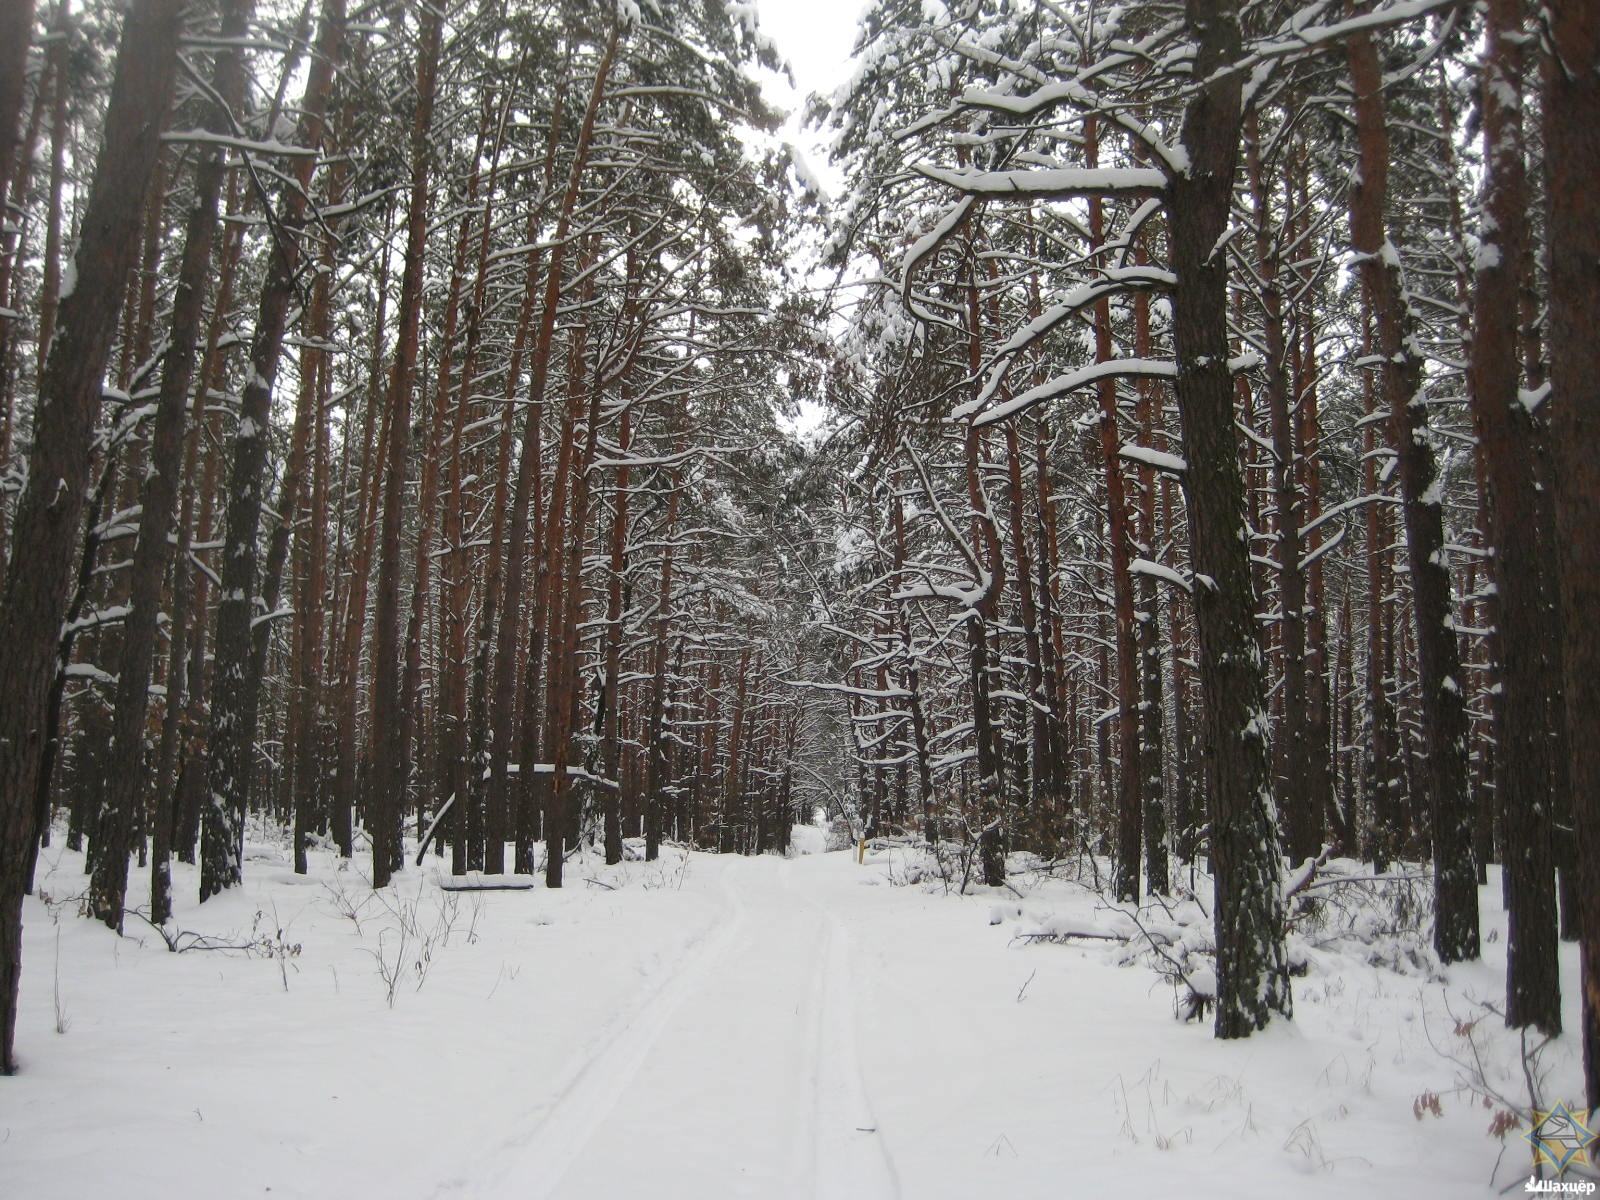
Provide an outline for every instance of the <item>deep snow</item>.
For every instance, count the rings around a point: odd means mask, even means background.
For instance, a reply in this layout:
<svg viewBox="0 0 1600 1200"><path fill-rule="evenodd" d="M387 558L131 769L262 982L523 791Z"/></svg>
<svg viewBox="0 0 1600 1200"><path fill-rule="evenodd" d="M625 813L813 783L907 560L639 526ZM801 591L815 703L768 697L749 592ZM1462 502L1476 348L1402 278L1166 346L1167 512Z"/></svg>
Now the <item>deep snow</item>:
<svg viewBox="0 0 1600 1200"><path fill-rule="evenodd" d="M124 940L76 914L85 883L80 855L47 849L27 908L18 1077L0 1082L0 1197L347 1197L1051 1197L1113 1194L1336 1197L1398 1186L1413 1196L1491 1195L1527 1176L1526 1144L1487 1132L1495 1113L1458 1085L1467 1045L1456 1025L1503 995L1504 920L1495 883L1484 889L1486 960L1450 970L1446 984L1321 952L1295 984L1296 1017L1244 1042L1215 1042L1208 1024L1175 1020L1172 989L1113 942L1025 943L1018 932L1108 928L1096 896L1064 880L1019 875L1016 890L959 898L938 884L907 885L909 851L749 859L670 851L663 863L575 864L566 889L445 895L436 869L412 870L374 897L356 865L315 854L310 876L295 877L280 846L251 840L243 887L199 908L191 868L176 869L177 927L255 949L168 951L161 937L132 917ZM1488 1015L1475 1028L1492 1086L1526 1103L1518 1042ZM1543 1051L1547 1099L1580 1099L1574 1037ZM1576 952L1561 947L1569 1029L1576 1027ZM380 960L400 972L391 1006Z"/></svg>

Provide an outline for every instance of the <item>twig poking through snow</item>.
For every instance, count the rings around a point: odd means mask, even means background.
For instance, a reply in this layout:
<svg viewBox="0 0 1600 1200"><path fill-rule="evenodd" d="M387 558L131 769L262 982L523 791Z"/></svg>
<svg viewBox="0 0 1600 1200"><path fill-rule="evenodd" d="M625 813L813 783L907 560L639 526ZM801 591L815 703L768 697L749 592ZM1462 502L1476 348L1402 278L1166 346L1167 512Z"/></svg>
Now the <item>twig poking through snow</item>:
<svg viewBox="0 0 1600 1200"><path fill-rule="evenodd" d="M1028 987L1036 976L1038 970L1035 968L1024 982L1019 990L1016 999L1017 1003L1021 1003Z"/></svg>

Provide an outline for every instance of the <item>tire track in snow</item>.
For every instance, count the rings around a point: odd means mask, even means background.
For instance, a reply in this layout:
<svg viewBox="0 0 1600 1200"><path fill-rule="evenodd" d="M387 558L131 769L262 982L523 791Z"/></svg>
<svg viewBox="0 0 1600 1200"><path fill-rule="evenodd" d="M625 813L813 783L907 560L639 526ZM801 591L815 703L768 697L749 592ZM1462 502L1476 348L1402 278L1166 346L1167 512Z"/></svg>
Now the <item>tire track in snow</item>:
<svg viewBox="0 0 1600 1200"><path fill-rule="evenodd" d="M813 1117L813 1195L819 1200L896 1198L901 1194L899 1178L882 1130L872 1112L858 1056L849 933L835 914L827 913L822 955L820 1021L820 1036L814 1076L816 1090Z"/></svg>
<svg viewBox="0 0 1600 1200"><path fill-rule="evenodd" d="M522 1200L547 1200L618 1105L634 1077L677 1010L738 940L746 921L745 907L724 873L721 884L727 904L710 931L690 945L677 965L635 1008L599 1049L584 1062L546 1103L547 1112L527 1134L504 1142L497 1152L506 1160L485 1179L480 1194L498 1195L512 1192Z"/></svg>
<svg viewBox="0 0 1600 1200"><path fill-rule="evenodd" d="M809 913L817 918L817 927L809 953L810 979L799 1014L804 1036L797 1052L800 1065L792 1082L794 1111L798 1117L793 1124L795 1136L791 1156L792 1195L809 1199L817 1195L820 1079L821 1062L824 1054L824 1028L827 1000L827 972L828 953L832 938L832 925L819 910L806 903ZM792 864L785 862L781 883L787 895L801 897L792 884Z"/></svg>

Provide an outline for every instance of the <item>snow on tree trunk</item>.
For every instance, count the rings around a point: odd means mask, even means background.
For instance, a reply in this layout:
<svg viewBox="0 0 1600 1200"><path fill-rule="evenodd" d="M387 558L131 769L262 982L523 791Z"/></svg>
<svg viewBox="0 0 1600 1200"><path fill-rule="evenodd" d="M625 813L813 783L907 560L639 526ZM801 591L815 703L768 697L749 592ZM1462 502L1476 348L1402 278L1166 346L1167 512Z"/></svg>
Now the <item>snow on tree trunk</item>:
<svg viewBox="0 0 1600 1200"><path fill-rule="evenodd" d="M1195 76L1208 81L1194 92L1184 111L1182 142L1189 164L1171 180L1169 214L1175 287L1172 310L1179 365L1176 383L1187 472L1184 477L1195 579L1194 604L1199 646L1210 848L1215 888L1217 968L1216 1034L1222 1038L1243 1037L1292 1010L1284 946L1276 806L1271 793L1262 659L1257 646L1244 496L1234 421L1234 389L1228 366L1227 259L1215 250L1227 226L1242 134L1240 77L1224 69L1239 53L1238 9L1232 0L1192 0L1188 20L1196 45Z"/></svg>
<svg viewBox="0 0 1600 1200"><path fill-rule="evenodd" d="M38 835L35 788L44 748L41 735L67 597L68 572L89 479L91 432L100 408L101 381L120 307L123 285L138 252L138 231L146 194L159 152L161 120L172 94L183 5L175 0L136 0L124 20L111 97L103 123L104 141L89 193L70 287L64 288L55 334L47 348L27 484L16 515L12 542L14 560L29 563L29 570L11 572L0 600L0 678L5 678L9 699L0 709L0 1073L13 1073L17 997L21 967L21 908L29 849Z"/></svg>
<svg viewBox="0 0 1600 1200"><path fill-rule="evenodd" d="M286 189L262 291L227 480L225 528L208 738L207 795L203 810L200 898L204 900L239 882L243 829L254 774L256 689L252 688L255 620L258 570L258 536L272 392L300 263L299 232L306 223L314 156L297 156L292 167L295 185ZM301 106L299 144L314 149L320 145L344 26L344 0L325 0Z"/></svg>
<svg viewBox="0 0 1600 1200"><path fill-rule="evenodd" d="M1436 903L1436 946L1447 961L1476 957L1478 934L1476 873L1472 858L1472 811L1467 784L1467 724L1448 566L1445 556L1440 472L1429 437L1422 361L1399 254L1387 233L1389 145L1381 69L1376 47L1368 33L1356 33L1347 42L1348 63L1354 88L1359 167L1349 192L1351 239L1375 331L1392 445L1398 457L1408 564L1415 614L1418 681L1427 761L1427 802L1431 816ZM1548 830L1539 833L1537 814L1530 814L1529 837L1544 840L1543 858L1548 862Z"/></svg>

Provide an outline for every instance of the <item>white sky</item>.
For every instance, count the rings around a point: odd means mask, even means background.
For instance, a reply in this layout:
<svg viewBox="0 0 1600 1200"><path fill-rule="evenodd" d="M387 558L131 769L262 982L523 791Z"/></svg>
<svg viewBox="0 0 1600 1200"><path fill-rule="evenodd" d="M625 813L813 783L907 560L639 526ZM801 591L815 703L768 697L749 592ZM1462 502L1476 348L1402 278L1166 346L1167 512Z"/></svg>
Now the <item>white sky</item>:
<svg viewBox="0 0 1600 1200"><path fill-rule="evenodd" d="M859 17L865 6L865 0L756 0L762 28L778 43L781 53L791 63L801 93L832 87L844 77Z"/></svg>
<svg viewBox="0 0 1600 1200"><path fill-rule="evenodd" d="M762 74L766 99L790 115L778 137L794 146L810 166L813 174L830 193L837 194L843 177L827 163L827 130L801 130L801 117L805 97L813 92L830 93L848 77L857 24L867 0L757 0L762 30L776 42L781 56L789 62L795 80L792 89L782 76ZM810 398L801 398L798 419L784 422L794 434L808 439L818 435L827 417L826 409Z"/></svg>
<svg viewBox="0 0 1600 1200"><path fill-rule="evenodd" d="M825 144L826 131L800 131L800 116L805 96L813 92L829 93L848 77L858 19L865 6L865 0L757 0L762 29L776 41L781 55L790 63L796 84L792 90L780 75L767 78L767 100L790 113L790 119L779 136L797 147L826 186L833 190L839 178L826 163Z"/></svg>

